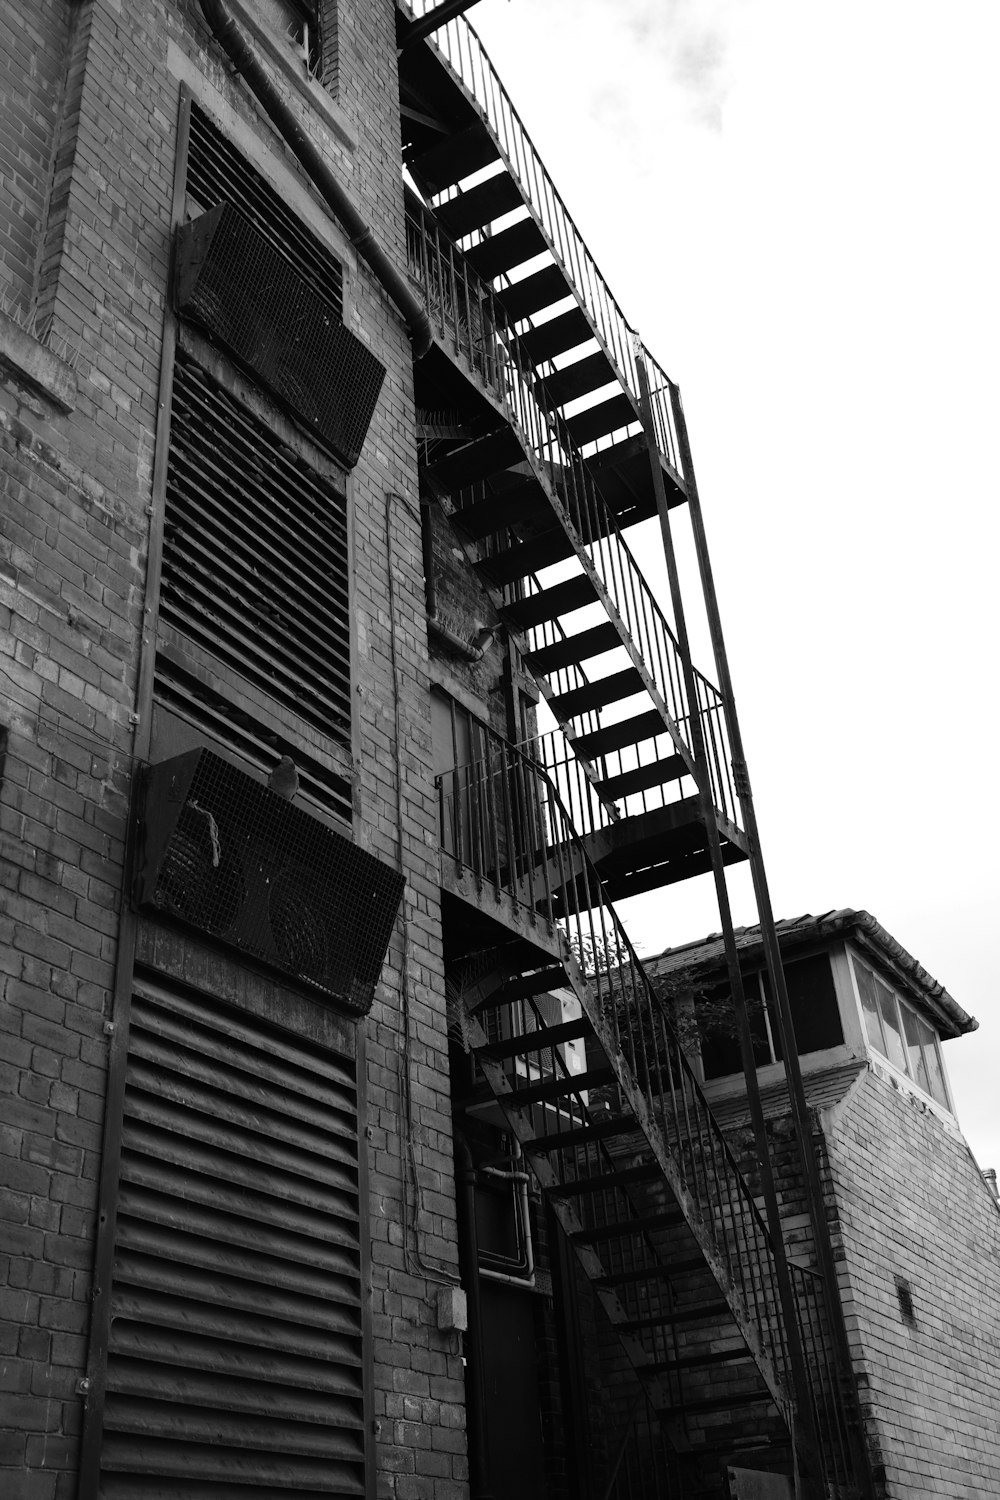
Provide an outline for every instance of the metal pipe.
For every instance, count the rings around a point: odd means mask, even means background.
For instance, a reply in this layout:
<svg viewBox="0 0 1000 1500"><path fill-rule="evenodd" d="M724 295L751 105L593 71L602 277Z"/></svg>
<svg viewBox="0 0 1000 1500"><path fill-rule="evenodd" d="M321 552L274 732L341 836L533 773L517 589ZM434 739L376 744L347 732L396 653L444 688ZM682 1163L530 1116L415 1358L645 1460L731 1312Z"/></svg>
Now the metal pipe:
<svg viewBox="0 0 1000 1500"><path fill-rule="evenodd" d="M486 1396L483 1350L483 1338L475 1207L476 1170L471 1150L462 1132L456 1127L454 1138L456 1169L456 1204L460 1271L467 1296L468 1315L466 1375L467 1413L469 1432L470 1489L472 1500L491 1500L487 1443Z"/></svg>
<svg viewBox="0 0 1000 1500"><path fill-rule="evenodd" d="M208 25L238 74L243 78L286 143L299 160L313 185L347 233L352 245L366 262L406 323L411 340L414 359L419 359L430 350L433 334L427 311L391 261L288 105L282 99L222 0L201 0L201 7Z"/></svg>

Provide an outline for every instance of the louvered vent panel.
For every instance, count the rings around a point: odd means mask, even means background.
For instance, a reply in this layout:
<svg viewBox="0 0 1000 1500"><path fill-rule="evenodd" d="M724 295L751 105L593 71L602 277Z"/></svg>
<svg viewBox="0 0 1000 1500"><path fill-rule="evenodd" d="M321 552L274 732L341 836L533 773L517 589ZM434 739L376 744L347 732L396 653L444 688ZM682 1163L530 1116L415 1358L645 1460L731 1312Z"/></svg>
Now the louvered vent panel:
<svg viewBox="0 0 1000 1500"><path fill-rule="evenodd" d="M157 702L207 735L222 742L238 753L241 759L266 776L282 755L289 755L295 762L300 780L300 795L348 823L353 822L352 784L291 740L271 731L259 721L224 697L200 676L188 670L162 650L157 655L154 690Z"/></svg>
<svg viewBox="0 0 1000 1500"><path fill-rule="evenodd" d="M161 613L164 620L316 729L347 745L350 741L350 632L346 514L342 496L194 362L179 353L175 373L164 535Z"/></svg>
<svg viewBox="0 0 1000 1500"><path fill-rule="evenodd" d="M192 213L225 202L235 203L265 239L289 261L316 293L325 299L341 319L343 314L343 274L340 262L304 225L284 201L192 101L186 182Z"/></svg>
<svg viewBox="0 0 1000 1500"><path fill-rule="evenodd" d="M100 1494L118 1500L171 1495L267 1500L286 1492L300 1500L363 1495L365 1472L360 1218L356 1078L354 1060L296 1040L201 997L142 981L133 1000L125 1096Z"/></svg>

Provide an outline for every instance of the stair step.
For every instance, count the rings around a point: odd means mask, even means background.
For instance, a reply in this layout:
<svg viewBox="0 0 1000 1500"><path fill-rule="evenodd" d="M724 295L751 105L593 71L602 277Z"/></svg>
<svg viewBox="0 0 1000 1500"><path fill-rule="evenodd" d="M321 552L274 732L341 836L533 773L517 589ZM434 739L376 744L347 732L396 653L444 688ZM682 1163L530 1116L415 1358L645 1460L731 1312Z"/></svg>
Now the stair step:
<svg viewBox="0 0 1000 1500"><path fill-rule="evenodd" d="M550 706L560 719L568 720L642 692L645 686L641 675L635 667L629 667L568 691L552 699Z"/></svg>
<svg viewBox="0 0 1000 1500"><path fill-rule="evenodd" d="M662 1180L661 1170L653 1160L616 1171L580 1178L571 1182L545 1186L546 1196L559 1197L580 1197L624 1187L634 1183Z"/></svg>
<svg viewBox="0 0 1000 1500"><path fill-rule="evenodd" d="M669 1280L679 1275L701 1270L708 1270L707 1263L702 1255L680 1259L671 1259L664 1264L651 1267L643 1267L621 1272L612 1273L597 1279L596 1284L610 1288L634 1284L650 1280Z"/></svg>
<svg viewBox="0 0 1000 1500"><path fill-rule="evenodd" d="M557 619L597 600L598 596L590 579L585 573L505 606L503 612L516 630L524 630Z"/></svg>
<svg viewBox="0 0 1000 1500"><path fill-rule="evenodd" d="M671 780L676 780L687 774L688 768L682 756L673 754L597 782L597 789L602 797L612 801L642 791L661 786Z"/></svg>
<svg viewBox="0 0 1000 1500"><path fill-rule="evenodd" d="M533 219L529 217L521 220L496 234L485 238L466 252L466 260L481 278L490 281L548 249L546 240Z"/></svg>
<svg viewBox="0 0 1000 1500"><path fill-rule="evenodd" d="M488 225L514 209L522 206L523 201L519 187L506 171L501 171L436 207L434 215L453 239L460 240L473 231Z"/></svg>
<svg viewBox="0 0 1000 1500"><path fill-rule="evenodd" d="M497 431L464 445L430 466L427 472L436 485L450 493L508 468L525 457L513 429L505 426Z"/></svg>
<svg viewBox="0 0 1000 1500"><path fill-rule="evenodd" d="M539 383L541 403L549 410L560 408L572 401L610 384L617 379L613 366L604 350L597 350L555 372Z"/></svg>
<svg viewBox="0 0 1000 1500"><path fill-rule="evenodd" d="M432 193L439 192L499 159L498 149L485 127L476 122L436 143L414 158L410 165L416 179L425 183Z"/></svg>
<svg viewBox="0 0 1000 1500"><path fill-rule="evenodd" d="M481 560L477 565L477 572L497 585L502 586L529 577L542 569L575 554L573 544L563 529L555 529L510 547L505 551Z"/></svg>
<svg viewBox="0 0 1000 1500"><path fill-rule="evenodd" d="M509 1107L521 1108L565 1097L603 1086L614 1081L615 1076L611 1067L604 1067L573 1075L557 1076L518 1088L504 1097L504 1103Z"/></svg>
<svg viewBox="0 0 1000 1500"><path fill-rule="evenodd" d="M582 1017L484 1045L476 1051L494 1061L502 1061L559 1046L585 1038L590 1035L592 1028L586 1017Z"/></svg>
<svg viewBox="0 0 1000 1500"><path fill-rule="evenodd" d="M671 1408L673 1413L682 1414L706 1413L727 1410L733 1407L742 1407L767 1403L773 1405L773 1398L763 1383L758 1391L722 1393L718 1396L681 1402Z"/></svg>
<svg viewBox="0 0 1000 1500"><path fill-rule="evenodd" d="M593 331L587 318L578 307L574 307L527 331L521 336L520 343L531 364L536 366L593 338Z"/></svg>
<svg viewBox="0 0 1000 1500"><path fill-rule="evenodd" d="M565 986L568 982L566 971L562 965L552 965L542 969L510 978L499 984L483 995L466 1002L469 1010L476 1014L485 1009L492 1009L510 1003L515 1003Z"/></svg>
<svg viewBox="0 0 1000 1500"><path fill-rule="evenodd" d="M550 265L532 273L512 285L497 290L496 296L512 323L516 323L566 297L569 293L565 274L558 266Z"/></svg>
<svg viewBox="0 0 1000 1500"><path fill-rule="evenodd" d="M571 1237L577 1243L595 1244L639 1234L652 1230L678 1227L686 1222L679 1210L633 1217L614 1223L574 1231Z"/></svg>
<svg viewBox="0 0 1000 1500"><path fill-rule="evenodd" d="M575 1127L537 1137L524 1144L524 1150L534 1153L547 1154L564 1149L569 1149L619 1135L632 1134L638 1128L634 1120L626 1116L610 1116L604 1119L595 1120L584 1126Z"/></svg>
<svg viewBox="0 0 1000 1500"><path fill-rule="evenodd" d="M639 1332L649 1328L710 1319L717 1320L724 1317L729 1322L732 1318L732 1313L726 1301L715 1301L666 1312L654 1316L636 1319L628 1319L618 1325L622 1330Z"/></svg>
<svg viewBox="0 0 1000 1500"><path fill-rule="evenodd" d="M586 409L567 419L567 427L576 446L582 446L639 420L633 403L630 398L621 393Z"/></svg>
<svg viewBox="0 0 1000 1500"><path fill-rule="evenodd" d="M686 1369L704 1368L724 1363L736 1363L751 1362L753 1357L748 1349L744 1346L730 1350L713 1351L661 1361L655 1361L646 1368L650 1373L665 1374Z"/></svg>
<svg viewBox="0 0 1000 1500"><path fill-rule="evenodd" d="M480 540L506 528L545 514L549 509L539 485L532 478L455 511L453 520L471 540Z"/></svg>
<svg viewBox="0 0 1000 1500"><path fill-rule="evenodd" d="M616 648L622 644L618 630L612 623L606 621L601 624L526 654L525 661L531 672L546 677L553 672L571 665L578 664Z"/></svg>
<svg viewBox="0 0 1000 1500"><path fill-rule="evenodd" d="M587 734L576 737L573 743L577 754L588 760L594 760L602 756L665 732L666 727L662 715L655 709Z"/></svg>

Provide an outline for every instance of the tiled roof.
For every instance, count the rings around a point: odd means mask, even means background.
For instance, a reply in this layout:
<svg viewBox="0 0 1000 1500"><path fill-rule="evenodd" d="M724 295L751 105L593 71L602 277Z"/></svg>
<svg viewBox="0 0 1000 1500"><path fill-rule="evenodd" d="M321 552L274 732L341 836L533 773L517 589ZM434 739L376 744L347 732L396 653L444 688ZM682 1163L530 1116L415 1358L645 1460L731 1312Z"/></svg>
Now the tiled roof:
<svg viewBox="0 0 1000 1500"><path fill-rule="evenodd" d="M978 1024L928 972L866 911L843 908L817 916L806 914L796 918L779 920L775 926L782 951L849 936L887 961L893 969L904 976L914 993L923 1000L935 1017L943 1036L954 1037L977 1029ZM668 949L643 961L648 973L655 977L688 971L706 972L725 965L723 936L717 933L699 941ZM736 944L741 955L754 958L763 949L760 925L735 929Z"/></svg>
<svg viewBox="0 0 1000 1500"><path fill-rule="evenodd" d="M826 1068L813 1073L803 1072L803 1083L807 1104L810 1108L821 1109L828 1108L843 1099L856 1078L868 1069L865 1060L856 1058L832 1068ZM723 1128L730 1128L746 1123L749 1119L749 1108L745 1089L731 1096L719 1098L710 1097L712 1113ZM772 1118L790 1112L787 1083L783 1079L761 1088L760 1093L765 1118Z"/></svg>

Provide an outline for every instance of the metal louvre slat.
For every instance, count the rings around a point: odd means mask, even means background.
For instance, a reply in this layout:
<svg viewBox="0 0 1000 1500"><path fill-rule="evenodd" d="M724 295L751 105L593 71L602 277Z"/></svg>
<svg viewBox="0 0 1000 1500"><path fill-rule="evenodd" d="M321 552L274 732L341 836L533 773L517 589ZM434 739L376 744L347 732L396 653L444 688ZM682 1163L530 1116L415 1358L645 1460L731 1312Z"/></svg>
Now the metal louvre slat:
<svg viewBox="0 0 1000 1500"><path fill-rule="evenodd" d="M119 1350L109 1388L129 1398L163 1399L199 1407L204 1406L235 1413L249 1413L278 1420L322 1425L333 1416L338 1429L358 1429L363 1424L358 1395L333 1391L311 1392L297 1383L285 1385L272 1367L270 1379L260 1379L222 1361L217 1371L180 1369L173 1358L163 1363L155 1360L138 1359Z"/></svg>
<svg viewBox="0 0 1000 1500"><path fill-rule="evenodd" d="M228 1377L238 1376L261 1381L272 1379L287 1387L294 1387L354 1398L358 1387L356 1370L343 1371L327 1360L280 1352L248 1349L232 1342L206 1338L203 1332L186 1336L174 1330L167 1332L156 1326L120 1322L116 1330L116 1345L119 1355L146 1362L184 1365L193 1370L208 1371ZM341 1360L348 1364L360 1362L347 1360L341 1350Z"/></svg>
<svg viewBox="0 0 1000 1500"><path fill-rule="evenodd" d="M231 413L213 410L206 399L203 413L196 409L196 394L186 387L175 427L177 460L190 464L199 483L206 477L215 481L214 493L201 497L212 502L228 523L238 526L251 519L281 558L283 548L297 550L303 530L308 530L316 552L300 559L300 568L321 588L330 574L342 573L347 529L339 493L303 466L280 461L286 455L270 455L273 461L265 468L258 456L259 477L245 467L247 446L257 436L251 425L234 423L234 433L216 433L213 424L221 415L231 422ZM233 507L230 486L235 478L240 483L240 507ZM211 438L214 450L208 455L198 446ZM280 510L273 508L276 491L284 506ZM227 462L237 468L233 473L224 466ZM199 418L208 431L198 428Z"/></svg>
<svg viewBox="0 0 1000 1500"><path fill-rule="evenodd" d="M353 1339L360 1346L360 1319L346 1306L276 1291L221 1276L197 1275L124 1256L115 1266L121 1284L116 1295L116 1317L207 1334L235 1342L294 1350L304 1336L333 1341L335 1351L337 1339ZM261 1323L260 1338L253 1334L253 1324ZM267 1339L269 1327L276 1335Z"/></svg>
<svg viewBox="0 0 1000 1500"><path fill-rule="evenodd" d="M265 599L269 596L284 610L301 611L309 622L319 599L330 593L336 603L346 604L348 589L345 563L346 535L340 539L340 554L325 572L315 571L314 577L300 553L305 527L297 536L279 538L285 549L274 548L274 561L265 543L268 527L256 511L232 514L231 493L238 476L214 468L200 456L190 461L179 446L171 453L173 475L169 531L182 530L184 542L189 545L202 538L201 550L213 568L221 563L223 570L239 579L241 566L255 569L255 581ZM317 627L333 639L335 650L347 635L345 623L333 612L317 622ZM322 532L311 522L307 531L314 556L323 557ZM190 532L184 529L185 520L193 524ZM223 555L216 550L220 544L228 550ZM297 571L288 572L293 561Z"/></svg>
<svg viewBox="0 0 1000 1500"><path fill-rule="evenodd" d="M347 1246L358 1244L343 1206L329 1194L315 1194L311 1202L297 1201L294 1191L283 1184L269 1191L266 1172L242 1171L233 1183L227 1179L233 1163L220 1157L218 1174L212 1171L212 1152L187 1149L170 1137L129 1124L125 1134L125 1147L122 1158L122 1181L159 1191L173 1191L179 1198L204 1205L216 1202L221 1209L268 1223L282 1223L295 1230Z"/></svg>
<svg viewBox="0 0 1000 1500"><path fill-rule="evenodd" d="M253 1034L236 1020L218 1028L194 1030L190 1023L195 1018L181 1008L184 997L179 996L176 1011L164 1009L162 992L154 995L144 988L135 993L131 1027L156 1036L185 1055L196 1054L221 1065L237 1089L242 1077L244 1097L274 1104L276 1096L287 1099L289 1113L320 1128L336 1130L338 1117L356 1115L356 1097L353 1064L338 1058L325 1077L300 1064L296 1054L275 1037L268 1051L253 1052ZM333 1111L336 1122L321 1118Z"/></svg>
<svg viewBox="0 0 1000 1500"><path fill-rule="evenodd" d="M135 1048L129 1047L101 1463L101 1495L209 1494L238 1500L263 1500L281 1491L327 1496L363 1494L365 1469L364 1383L357 1144L352 1060L275 1032L249 1015L158 984L144 986L134 999ZM331 1133L323 1113L330 1103L337 1123ZM220 1083L209 1048L219 1055Z"/></svg>
<svg viewBox="0 0 1000 1500"><path fill-rule="evenodd" d="M266 693L336 740L349 734L351 713L348 548L343 496L187 357L179 356L175 371L171 447L168 464L161 603L162 617Z"/></svg>
<svg viewBox="0 0 1000 1500"><path fill-rule="evenodd" d="M237 1444L245 1450L263 1449L270 1456L287 1453L294 1456L343 1459L359 1458L364 1445L360 1431L348 1431L339 1423L326 1429L308 1422L268 1420L258 1413L244 1416L217 1409L174 1403L171 1399L143 1401L141 1397L109 1392L105 1423L110 1430L152 1437L171 1437L186 1444L209 1443Z"/></svg>
<svg viewBox="0 0 1000 1500"><path fill-rule="evenodd" d="M358 1268L352 1251L302 1238L281 1229L251 1223L216 1212L200 1212L195 1205L186 1205L183 1233L174 1230L176 1200L130 1187L128 1197L128 1212L119 1216L119 1248L122 1253L179 1260L197 1270L251 1280L306 1296L352 1302L351 1284Z"/></svg>
<svg viewBox="0 0 1000 1500"><path fill-rule="evenodd" d="M249 1185L265 1173L268 1183L280 1177L287 1185L281 1196L295 1196L297 1181L319 1184L331 1194L326 1212L344 1211L346 1204L357 1204L357 1183L345 1181L341 1172L333 1171L315 1142L311 1153L297 1148L280 1137L269 1142L264 1132L247 1130L206 1107L209 1101L187 1090L187 1098L169 1097L169 1090L160 1086L158 1077L149 1078L152 1088L144 1087L142 1078L133 1078L126 1096L125 1115L146 1129L152 1138L159 1133L172 1134L191 1144L196 1152L199 1146L230 1154L234 1169L227 1175L229 1181Z"/></svg>
<svg viewBox="0 0 1000 1500"><path fill-rule="evenodd" d="M294 535L303 527L316 526L327 538L327 559L332 565L338 561L340 541L346 534L346 514L340 488L281 441L259 448L260 419L224 388L188 354L179 355L183 372L182 401L178 414L182 421L178 434L196 442L211 439L213 456L217 443L237 457L245 490L240 491L240 501L255 500L261 514L267 516L269 498L277 488L287 501L290 515L276 514L270 516L274 533Z"/></svg>
<svg viewBox="0 0 1000 1500"><path fill-rule="evenodd" d="M227 1065L220 1055L221 1049L212 1049L206 1057L184 1052L179 1057L174 1051L177 1041L143 1030L135 1033L135 1051L136 1067L143 1060L155 1068L172 1071L194 1086L203 1085L222 1099L235 1094L246 1102L246 1109L253 1113L263 1110L273 1116L280 1099L280 1086L265 1080L258 1080ZM325 1155L332 1152L336 1160L353 1160L348 1147L339 1142L339 1137L354 1135L356 1113L350 1097L336 1098L313 1107L312 1101L298 1097L289 1101L285 1114L285 1127L290 1141L295 1130L323 1131Z"/></svg>
<svg viewBox="0 0 1000 1500"><path fill-rule="evenodd" d="M221 1441L207 1446L124 1436L107 1444L106 1468L129 1475L125 1481L113 1474L105 1476L101 1494L111 1500L132 1500L136 1494L149 1495L149 1489L136 1490L132 1475L162 1475L175 1483L159 1492L170 1500L189 1500L192 1495L206 1492L193 1489L192 1484L216 1481L220 1486L214 1495L220 1500L233 1494L232 1485L239 1500L269 1500L275 1491L289 1491L299 1500L304 1489L319 1497L364 1495L359 1466L334 1463L329 1459L277 1457L247 1453L240 1447L225 1447Z"/></svg>
<svg viewBox="0 0 1000 1500"><path fill-rule="evenodd" d="M320 1154L316 1137L307 1135L297 1124L291 1124L272 1112L262 1112L259 1105L241 1107L212 1083L204 1086L193 1078L191 1069L185 1068L174 1077L155 1068L145 1068L137 1059L132 1072L132 1087L176 1107L183 1106L210 1121L220 1122L233 1129L242 1129L249 1144L249 1138L269 1139L300 1152L308 1170L332 1186L348 1192L356 1189L356 1181L340 1167L329 1151L330 1142L324 1137ZM274 1149L254 1154L257 1160L276 1160ZM294 1170L293 1159L288 1156L288 1168ZM147 1113L144 1117L150 1124L153 1118ZM158 1059L158 1067L169 1067Z"/></svg>

